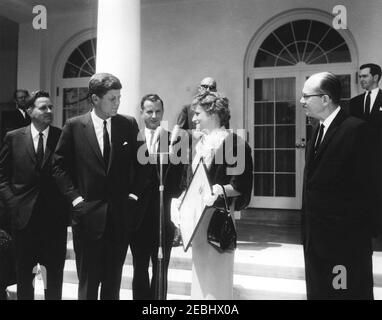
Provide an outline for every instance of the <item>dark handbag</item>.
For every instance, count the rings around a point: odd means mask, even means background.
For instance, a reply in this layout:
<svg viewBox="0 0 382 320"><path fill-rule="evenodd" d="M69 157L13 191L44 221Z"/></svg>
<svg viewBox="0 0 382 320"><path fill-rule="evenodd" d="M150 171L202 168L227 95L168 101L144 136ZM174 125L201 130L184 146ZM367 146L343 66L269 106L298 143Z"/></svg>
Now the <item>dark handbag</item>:
<svg viewBox="0 0 382 320"><path fill-rule="evenodd" d="M1 229L0 230L0 252L4 252L9 248L11 244L12 238L7 232Z"/></svg>
<svg viewBox="0 0 382 320"><path fill-rule="evenodd" d="M212 215L207 231L207 239L210 244L221 253L235 250L237 245L237 235L235 226L231 216L229 208L227 204L227 199L224 187L222 185L224 201L225 208L216 208Z"/></svg>

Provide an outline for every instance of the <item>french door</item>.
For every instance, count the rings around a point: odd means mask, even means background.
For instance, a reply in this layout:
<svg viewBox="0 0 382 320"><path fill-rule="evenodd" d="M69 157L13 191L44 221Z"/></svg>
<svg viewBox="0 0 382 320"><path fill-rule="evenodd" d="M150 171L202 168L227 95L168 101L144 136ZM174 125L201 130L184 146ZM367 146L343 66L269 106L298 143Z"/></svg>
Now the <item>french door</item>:
<svg viewBox="0 0 382 320"><path fill-rule="evenodd" d="M255 74L249 77L248 86L248 107L247 111L248 119L249 142L252 147L254 163L253 182L253 193L250 207L289 209L301 209L303 172L305 163L305 153L307 141L311 137L313 120L306 117L300 105L301 91L305 80L312 74L323 70L286 69L275 72L275 69ZM343 90L341 105L346 106L352 92L356 92L354 75L350 74L348 69L339 67L329 70L339 76L342 82Z"/></svg>

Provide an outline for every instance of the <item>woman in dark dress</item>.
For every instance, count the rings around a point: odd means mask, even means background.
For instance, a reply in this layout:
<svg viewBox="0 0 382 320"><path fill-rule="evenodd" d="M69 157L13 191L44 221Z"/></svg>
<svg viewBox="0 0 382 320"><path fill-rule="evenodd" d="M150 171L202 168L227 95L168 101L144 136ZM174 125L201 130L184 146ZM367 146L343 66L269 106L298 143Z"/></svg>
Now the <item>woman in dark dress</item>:
<svg viewBox="0 0 382 320"><path fill-rule="evenodd" d="M209 179L212 186L213 195L206 199L206 204L221 206L223 201L223 185L226 192L231 212L243 210L249 203L251 198L253 165L250 148L246 142L233 132L224 128L230 119L229 102L227 98L216 92L206 92L196 97L191 105L194 111L193 121L196 125L196 130L200 130L203 134L195 146L191 163L188 167L182 182L183 189L186 189L199 162L202 158L206 166ZM192 278L191 299L233 299L233 284L234 252L219 252L207 242L207 230L212 214L211 212L204 215L192 242Z"/></svg>

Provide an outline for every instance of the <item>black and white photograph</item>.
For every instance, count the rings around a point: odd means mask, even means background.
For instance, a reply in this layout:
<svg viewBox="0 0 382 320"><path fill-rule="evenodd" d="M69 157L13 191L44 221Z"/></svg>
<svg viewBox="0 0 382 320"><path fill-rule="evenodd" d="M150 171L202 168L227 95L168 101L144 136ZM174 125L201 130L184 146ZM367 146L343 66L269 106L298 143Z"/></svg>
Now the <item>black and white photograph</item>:
<svg viewBox="0 0 382 320"><path fill-rule="evenodd" d="M139 302L141 318L223 315L242 317L241 300L382 300L382 0L374 0L64 0L0 0L0 300L55 300L123 300Z"/></svg>

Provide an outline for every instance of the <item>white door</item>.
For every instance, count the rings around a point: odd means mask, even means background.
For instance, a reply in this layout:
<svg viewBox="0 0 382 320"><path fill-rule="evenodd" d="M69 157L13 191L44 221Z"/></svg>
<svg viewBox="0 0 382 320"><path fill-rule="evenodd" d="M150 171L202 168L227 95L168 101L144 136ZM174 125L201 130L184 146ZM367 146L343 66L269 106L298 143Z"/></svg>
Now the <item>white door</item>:
<svg viewBox="0 0 382 320"><path fill-rule="evenodd" d="M322 71L320 67L312 68L306 68L303 65L289 69L285 68L276 72L272 70L252 75L249 80L248 97L249 104L248 113L249 142L253 149L254 169L253 175L254 183L253 196L250 206L264 208L301 209L302 201L302 193L303 173L305 162L305 149L307 141L311 137L313 120L306 117L300 105L301 92L304 82L311 74ZM330 71L338 75L342 81L343 91L341 104L346 108L352 92L356 92L354 74L349 74L347 68L333 66Z"/></svg>

